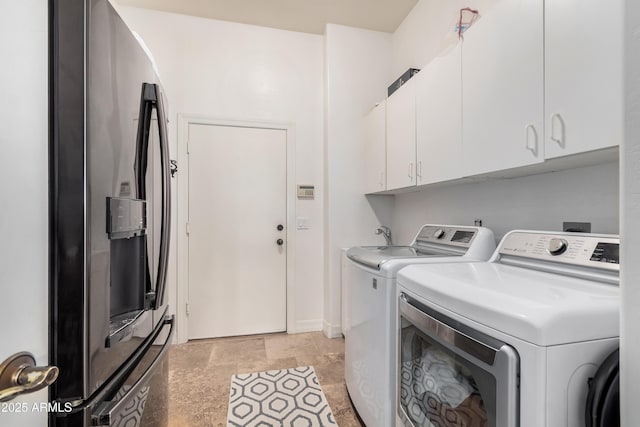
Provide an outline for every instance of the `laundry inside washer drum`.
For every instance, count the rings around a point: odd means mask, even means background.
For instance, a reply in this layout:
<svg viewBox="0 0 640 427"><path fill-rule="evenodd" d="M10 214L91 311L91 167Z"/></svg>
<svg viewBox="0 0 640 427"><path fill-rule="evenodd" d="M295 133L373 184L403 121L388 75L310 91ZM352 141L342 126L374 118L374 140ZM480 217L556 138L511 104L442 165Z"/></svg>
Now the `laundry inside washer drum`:
<svg viewBox="0 0 640 427"><path fill-rule="evenodd" d="M437 348L433 347L421 338L421 334L413 326L404 331L405 337L403 344L406 354L412 356L406 360L402 360L400 366L400 399L402 406L406 408L417 425L436 425L444 427L454 427L463 425L469 427L485 427L489 425L488 414L473 375L466 366L459 364L454 357Z"/></svg>

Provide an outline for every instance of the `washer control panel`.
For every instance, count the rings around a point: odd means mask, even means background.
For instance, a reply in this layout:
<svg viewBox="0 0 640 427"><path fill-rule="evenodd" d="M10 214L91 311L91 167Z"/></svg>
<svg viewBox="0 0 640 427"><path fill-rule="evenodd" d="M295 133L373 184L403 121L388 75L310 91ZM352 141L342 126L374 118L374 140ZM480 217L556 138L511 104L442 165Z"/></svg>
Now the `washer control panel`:
<svg viewBox="0 0 640 427"><path fill-rule="evenodd" d="M603 235L572 233L544 233L521 231L514 231L507 234L503 239L499 248L499 254L577 265L614 270L619 270L619 237L615 235Z"/></svg>
<svg viewBox="0 0 640 427"><path fill-rule="evenodd" d="M559 255L565 252L568 247L568 243L566 239L560 238L552 238L549 242L547 250L549 254L554 255Z"/></svg>
<svg viewBox="0 0 640 427"><path fill-rule="evenodd" d="M477 233L477 229L470 227L452 227L433 225L424 225L416 237L414 242L415 246L421 243L433 243L464 247L469 247L474 238Z"/></svg>

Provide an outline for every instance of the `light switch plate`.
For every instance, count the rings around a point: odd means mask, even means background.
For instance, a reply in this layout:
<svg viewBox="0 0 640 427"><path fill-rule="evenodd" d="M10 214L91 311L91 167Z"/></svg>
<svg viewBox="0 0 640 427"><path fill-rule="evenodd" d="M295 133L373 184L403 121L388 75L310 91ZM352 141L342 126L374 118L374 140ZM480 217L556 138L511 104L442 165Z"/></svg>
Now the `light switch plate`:
<svg viewBox="0 0 640 427"><path fill-rule="evenodd" d="M309 218L307 217L297 217L296 220L297 229L300 230L304 230L309 229Z"/></svg>

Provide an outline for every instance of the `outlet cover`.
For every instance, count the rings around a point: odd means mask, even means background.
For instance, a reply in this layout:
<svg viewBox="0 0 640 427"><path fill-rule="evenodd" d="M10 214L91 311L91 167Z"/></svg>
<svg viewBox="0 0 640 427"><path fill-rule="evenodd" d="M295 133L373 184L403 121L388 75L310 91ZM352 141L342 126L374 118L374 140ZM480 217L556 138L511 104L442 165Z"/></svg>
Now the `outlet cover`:
<svg viewBox="0 0 640 427"><path fill-rule="evenodd" d="M591 223L589 222L563 222L563 231L576 232L590 233L591 231Z"/></svg>

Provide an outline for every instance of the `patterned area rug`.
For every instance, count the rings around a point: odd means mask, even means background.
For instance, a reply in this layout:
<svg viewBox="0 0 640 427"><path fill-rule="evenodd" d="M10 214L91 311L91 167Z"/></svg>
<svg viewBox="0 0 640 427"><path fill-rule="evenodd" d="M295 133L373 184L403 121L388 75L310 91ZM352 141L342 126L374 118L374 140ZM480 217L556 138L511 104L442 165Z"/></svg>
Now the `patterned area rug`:
<svg viewBox="0 0 640 427"><path fill-rule="evenodd" d="M227 420L228 427L265 427L269 426L288 427L314 427L337 426L332 412L323 393L313 367L309 366L283 370L276 370L247 374L232 375Z"/></svg>

